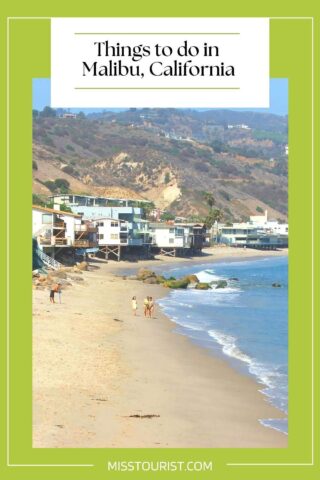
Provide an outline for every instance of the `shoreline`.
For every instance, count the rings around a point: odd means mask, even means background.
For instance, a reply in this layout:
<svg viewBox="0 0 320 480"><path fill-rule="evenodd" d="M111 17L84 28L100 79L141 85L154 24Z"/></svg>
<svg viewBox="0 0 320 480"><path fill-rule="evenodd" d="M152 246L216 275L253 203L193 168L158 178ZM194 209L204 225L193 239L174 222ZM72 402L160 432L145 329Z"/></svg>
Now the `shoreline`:
<svg viewBox="0 0 320 480"><path fill-rule="evenodd" d="M165 311L161 302L157 302L163 314L173 325L173 333L180 335L186 336L191 343L201 348L208 354L227 362L231 367L241 375L244 375L254 380L259 388L259 391L265 400L283 414L286 421L288 413L271 401L269 394L266 392L268 385L262 381L256 373L252 373L247 363L234 356L224 353L221 345L218 345L214 348L208 345L202 344L200 339L197 339L192 336L188 327L177 322L171 318ZM224 246L221 250L221 255L216 256L209 253L203 258L204 262L201 261L201 256L194 258L185 259L180 257L178 263L173 259L168 263L164 257L158 260L164 262L162 266L155 264L155 270L157 274L166 275L166 272L157 269L167 267L174 268L174 270L194 265L196 267L228 262L228 264L245 261L256 261L262 259L288 256L288 249L280 250L271 252L259 251L259 254L253 254L257 252L251 250L247 251L243 250L242 256L234 256L230 257L230 249ZM288 432L270 424L270 419L261 418L259 421L265 428L270 428L278 431L287 436ZM130 273L136 274L141 267L139 262L139 268L135 268ZM167 289L166 288L165 297L175 290ZM120 273L126 273L126 270L119 269ZM232 248L232 253L240 250ZM143 265L142 268L147 267L152 265ZM164 299L162 296L159 300ZM215 249L213 253L217 253Z"/></svg>
<svg viewBox="0 0 320 480"><path fill-rule="evenodd" d="M120 262L110 262L110 272L115 271L120 273L126 270L133 270L152 265L156 267L165 266L163 267L174 265L180 266L196 264L202 264L220 262L226 261L233 262L244 260L255 260L261 258L271 258L281 256L288 256L288 249L270 251L250 249L243 249L224 246L222 247L212 247L203 249L203 255L192 257L174 257L158 256L154 259L144 259L134 262L121 260Z"/></svg>
<svg viewBox="0 0 320 480"><path fill-rule="evenodd" d="M176 326L158 307L154 319L145 319L142 315L141 301L146 294L158 299L165 296L167 292L163 287L121 278L122 269L130 270L152 265L151 260L131 264L98 262L101 269L83 273L84 280L64 292L62 305L49 305L46 290L34 290L33 368L33 409L34 415L33 446L37 448L52 447L132 448L243 447L287 447L287 438L284 434L260 424L258 419L283 418L282 412L268 403L260 392L261 384L233 369L225 359L220 359L180 334L173 335ZM213 263L207 256L194 259L173 259L161 261L161 266L186 263ZM138 296L139 316L134 317L130 308L130 299L133 292ZM213 257L225 260L230 257L217 254ZM244 260L258 255L240 255ZM139 418L144 415L157 415L150 418Z"/></svg>

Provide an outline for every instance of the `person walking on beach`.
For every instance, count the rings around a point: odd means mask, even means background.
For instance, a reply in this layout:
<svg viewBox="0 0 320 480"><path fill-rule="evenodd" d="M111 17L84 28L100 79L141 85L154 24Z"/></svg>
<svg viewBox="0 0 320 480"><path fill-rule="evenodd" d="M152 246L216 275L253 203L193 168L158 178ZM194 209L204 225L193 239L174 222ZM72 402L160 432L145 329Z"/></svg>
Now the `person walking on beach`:
<svg viewBox="0 0 320 480"><path fill-rule="evenodd" d="M132 305L133 315L136 316L137 308L138 308L137 305L137 301L135 296L133 297L132 298Z"/></svg>
<svg viewBox="0 0 320 480"><path fill-rule="evenodd" d="M57 291L60 305L62 303L61 299L62 295L62 290L61 286L62 287L61 283L56 284L58 285L58 289Z"/></svg>
<svg viewBox="0 0 320 480"><path fill-rule="evenodd" d="M149 308L149 297L146 297L144 300L144 316L146 317L148 316Z"/></svg>
<svg viewBox="0 0 320 480"><path fill-rule="evenodd" d="M152 297L147 297L149 298L149 302L148 307L149 318L152 318L154 310L154 302Z"/></svg>
<svg viewBox="0 0 320 480"><path fill-rule="evenodd" d="M51 303L55 303L55 292L56 294L59 290L59 284L53 284L51 287L50 294L49 298Z"/></svg>

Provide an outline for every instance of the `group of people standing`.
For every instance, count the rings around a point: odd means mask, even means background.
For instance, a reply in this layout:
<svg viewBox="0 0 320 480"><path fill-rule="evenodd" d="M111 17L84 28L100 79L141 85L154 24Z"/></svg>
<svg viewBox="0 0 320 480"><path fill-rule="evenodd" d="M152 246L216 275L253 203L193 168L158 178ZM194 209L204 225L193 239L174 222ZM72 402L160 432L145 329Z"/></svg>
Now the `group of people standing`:
<svg viewBox="0 0 320 480"><path fill-rule="evenodd" d="M144 311L144 316L147 317L152 318L154 311L155 307L153 299L151 296L149 296L145 298L143 303ZM137 300L135 296L133 297L132 298L132 308L134 316L136 316L137 310L138 309Z"/></svg>

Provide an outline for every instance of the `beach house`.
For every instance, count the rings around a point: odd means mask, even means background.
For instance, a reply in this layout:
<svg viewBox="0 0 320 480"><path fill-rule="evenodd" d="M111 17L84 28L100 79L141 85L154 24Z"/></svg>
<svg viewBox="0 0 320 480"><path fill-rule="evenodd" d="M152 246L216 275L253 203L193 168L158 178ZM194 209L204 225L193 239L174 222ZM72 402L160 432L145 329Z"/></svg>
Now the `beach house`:
<svg viewBox="0 0 320 480"><path fill-rule="evenodd" d="M250 223L235 223L231 226L221 225L219 228L219 239L220 243L227 244L231 246L238 247L252 248L268 250L279 248L286 248L288 245L288 236L274 233L269 233L260 229L257 225L253 225Z"/></svg>
<svg viewBox="0 0 320 480"><path fill-rule="evenodd" d="M82 216L71 212L67 212L45 207L34 205L32 208L32 234L34 241L34 254L40 256L44 263L48 262L51 266L58 263L50 260L49 257L54 260L61 252L84 255L85 253L94 252L97 248L96 228L91 222L82 220Z"/></svg>
<svg viewBox="0 0 320 480"><path fill-rule="evenodd" d="M97 229L97 236L99 251L104 254L106 259L115 257L118 261L120 260L122 251L124 247L128 245L128 222L124 220L118 220L113 218L107 217L101 217L93 221L93 223Z"/></svg>
<svg viewBox="0 0 320 480"><path fill-rule="evenodd" d="M170 256L175 256L179 255L184 256L201 250L204 243L204 236L203 234L205 229L203 225L187 223L162 223L159 222L155 223L150 223L149 227L151 240L152 249L155 251L159 251L160 254Z"/></svg>
<svg viewBox="0 0 320 480"><path fill-rule="evenodd" d="M283 237L288 237L289 232L289 228L288 223L282 222L281 223L277 220L268 220L268 213L265 209L264 215L258 216L250 216L250 221L248 222L258 228L258 233L270 234L274 234L279 235Z"/></svg>

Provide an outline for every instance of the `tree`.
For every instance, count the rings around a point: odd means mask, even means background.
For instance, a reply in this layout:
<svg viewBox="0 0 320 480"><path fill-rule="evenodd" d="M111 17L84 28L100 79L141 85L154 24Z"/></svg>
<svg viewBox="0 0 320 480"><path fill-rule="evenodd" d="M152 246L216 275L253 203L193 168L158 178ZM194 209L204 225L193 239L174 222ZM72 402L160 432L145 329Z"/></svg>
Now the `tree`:
<svg viewBox="0 0 320 480"><path fill-rule="evenodd" d="M43 200L39 195L35 194L33 194L32 197L32 204L35 205L41 206L45 206L45 202Z"/></svg>
<svg viewBox="0 0 320 480"><path fill-rule="evenodd" d="M161 215L161 220L166 221L174 220L175 219L175 215L172 214L168 212L166 212Z"/></svg>
<svg viewBox="0 0 320 480"><path fill-rule="evenodd" d="M45 181L44 184L52 193L56 191L57 187L54 181L48 180L49 181Z"/></svg>
<svg viewBox="0 0 320 480"><path fill-rule="evenodd" d="M149 216L151 211L155 209L155 204L152 202L147 202L149 203L143 202L137 202L137 206L143 210L143 214L142 215L145 220L148 216Z"/></svg>
<svg viewBox="0 0 320 480"><path fill-rule="evenodd" d="M215 200L213 194L208 192L205 192L204 195L207 204L210 208L211 210L214 205L215 203Z"/></svg>
<svg viewBox="0 0 320 480"><path fill-rule="evenodd" d="M219 223L222 219L223 218L223 214L222 210L218 209L211 209L205 220L205 225L209 230L217 222L216 237L215 241L217 242L218 234L218 227Z"/></svg>
<svg viewBox="0 0 320 480"><path fill-rule="evenodd" d="M50 107L48 106L46 106L40 114L41 117L56 117L56 111Z"/></svg>
<svg viewBox="0 0 320 480"><path fill-rule="evenodd" d="M224 146L222 141L217 139L213 141L211 145L215 152L217 153L221 153L223 150L223 146Z"/></svg>
<svg viewBox="0 0 320 480"><path fill-rule="evenodd" d="M65 204L62 204L59 206L60 210L60 211L71 212L72 212L71 208Z"/></svg>
<svg viewBox="0 0 320 480"><path fill-rule="evenodd" d="M59 189L61 193L68 193L70 185L70 183L65 179L59 178L54 181L54 182L56 189Z"/></svg>

